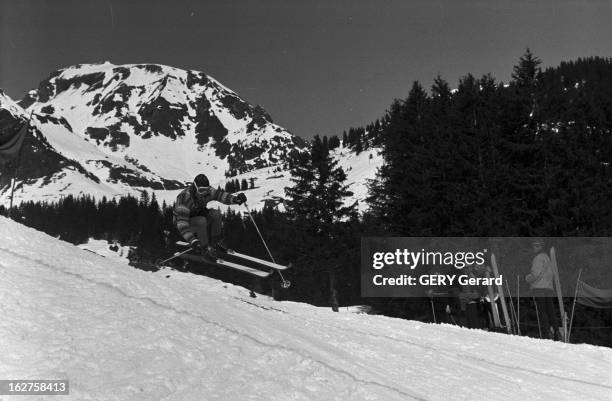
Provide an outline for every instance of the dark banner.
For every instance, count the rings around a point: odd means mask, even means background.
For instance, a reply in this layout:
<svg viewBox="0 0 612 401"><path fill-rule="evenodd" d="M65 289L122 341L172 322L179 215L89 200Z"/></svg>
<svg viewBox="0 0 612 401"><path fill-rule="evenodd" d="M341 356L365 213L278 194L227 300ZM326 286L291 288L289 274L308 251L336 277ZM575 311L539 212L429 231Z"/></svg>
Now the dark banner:
<svg viewBox="0 0 612 401"><path fill-rule="evenodd" d="M502 291L513 297L534 297L556 296L559 290L564 297L574 297L578 280L601 290L612 289L612 237L548 237L542 238L518 237L370 237L361 239L361 291L363 297L444 297L470 294L482 296L497 294Z"/></svg>

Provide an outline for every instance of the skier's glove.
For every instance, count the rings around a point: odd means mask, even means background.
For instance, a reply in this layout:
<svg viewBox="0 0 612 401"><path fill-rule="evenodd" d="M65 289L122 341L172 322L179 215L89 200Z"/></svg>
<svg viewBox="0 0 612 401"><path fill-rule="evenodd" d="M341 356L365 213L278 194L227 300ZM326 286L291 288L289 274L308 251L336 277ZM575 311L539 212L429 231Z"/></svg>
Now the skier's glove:
<svg viewBox="0 0 612 401"><path fill-rule="evenodd" d="M197 253L200 254L204 252L204 248L202 246L200 241L196 238L197 239L192 240L190 245L191 245L192 250Z"/></svg>
<svg viewBox="0 0 612 401"><path fill-rule="evenodd" d="M246 195L244 193L240 193L235 196L234 201L236 204L241 205L241 204L246 203L247 199Z"/></svg>

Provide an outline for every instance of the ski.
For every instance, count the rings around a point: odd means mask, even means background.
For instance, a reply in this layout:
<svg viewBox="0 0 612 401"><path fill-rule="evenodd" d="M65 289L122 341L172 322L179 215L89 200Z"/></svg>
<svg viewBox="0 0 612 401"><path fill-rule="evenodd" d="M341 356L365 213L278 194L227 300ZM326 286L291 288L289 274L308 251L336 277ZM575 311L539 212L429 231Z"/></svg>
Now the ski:
<svg viewBox="0 0 612 401"><path fill-rule="evenodd" d="M291 264L285 266L262 259L243 254L227 248L226 254L232 257L249 261L264 266L277 270L285 270L291 267ZM180 240L175 243L179 246L189 246L189 244Z"/></svg>
<svg viewBox="0 0 612 401"><path fill-rule="evenodd" d="M201 256L194 255L190 254L183 254L178 257L188 260L216 266L226 267L240 271L244 272L260 277L267 277L273 273L271 272L262 271L257 269L231 262L218 258L217 259L216 263L211 263Z"/></svg>
<svg viewBox="0 0 612 401"><path fill-rule="evenodd" d="M500 297L502 310L506 327L509 334L512 334L512 328L507 308L507 306L502 285L498 285L498 293ZM491 263L493 274L496 279L500 277L499 273L496 259L495 254L491 254Z"/></svg>
<svg viewBox="0 0 612 401"><path fill-rule="evenodd" d="M290 264L286 266L271 262L244 254L242 254L230 249L228 249L226 253L231 256L242 259L246 260L268 267L272 268L276 270L285 270L292 266Z"/></svg>
<svg viewBox="0 0 612 401"><path fill-rule="evenodd" d="M499 313L497 306L495 294L493 290L493 287L490 283L487 287L489 300L491 308L491 312L493 323L495 328L501 328L501 323ZM488 268L486 271L486 278L489 279L491 278L491 273Z"/></svg>

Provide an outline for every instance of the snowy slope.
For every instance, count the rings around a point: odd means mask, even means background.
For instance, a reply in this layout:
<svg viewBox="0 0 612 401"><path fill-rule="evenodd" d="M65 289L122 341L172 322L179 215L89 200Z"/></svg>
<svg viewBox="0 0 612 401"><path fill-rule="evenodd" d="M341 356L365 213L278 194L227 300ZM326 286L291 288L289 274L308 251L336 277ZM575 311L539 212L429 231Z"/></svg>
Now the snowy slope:
<svg viewBox="0 0 612 401"><path fill-rule="evenodd" d="M15 193L15 204L25 201L51 201L70 194L77 196L85 194L91 195L101 200L102 196L113 197L139 193L128 186L112 186L101 182L97 183L69 168L65 168L62 172L54 174L49 181L43 177L29 181L29 185L22 187L18 187ZM375 178L376 170L382 165L383 161L378 149L374 148L365 151L357 155L353 152L345 148L333 150L333 156L344 169L347 174L347 182L354 194L345 200L345 204L351 204L358 200L359 211L364 211L368 208L365 199L367 192L367 180ZM278 173L272 168L266 167L213 182L212 185L224 188L227 181L237 179L241 181L245 178L249 183L251 178L255 179L255 188L243 191L248 198L248 203L251 208L259 210L267 203L277 206L282 211L284 207L282 201L285 195L284 189L292 184L289 170L284 169ZM148 191L155 193L159 202L164 201L172 205L181 189L164 191L160 190ZM208 207L215 207L223 209L243 210L243 207L222 205L217 202L211 202ZM9 193L8 188L0 189L0 204L9 202ZM62 179L56 180L59 175Z"/></svg>
<svg viewBox="0 0 612 401"><path fill-rule="evenodd" d="M0 322L0 378L69 378L71 393L62 400L457 400L609 400L612 389L612 349L553 342L361 314L333 313L327 308L248 297L247 291L209 278L170 271L152 273L136 270L86 251L0 217L0 308L3 318ZM5 399L28 400L37 398L1 396Z"/></svg>
<svg viewBox="0 0 612 401"><path fill-rule="evenodd" d="M362 212L369 208L365 201L368 191L368 181L374 179L378 168L382 165L384 161L379 148L370 148L357 155L353 150L343 147L339 147L331 151L333 159L337 160L339 166L343 168L347 176L346 182L354 195L344 199L346 206L358 202L358 209ZM238 179L240 181L245 178L249 182L252 177L255 181L255 188L243 191L249 200L249 204L258 209L269 203L276 206L281 210L285 209L282 202L285 195L285 188L292 185L290 171L284 170L277 172L272 168L263 168L239 175L218 182L223 187L228 180ZM171 197L174 193L169 192L169 197L163 199L174 201ZM216 204L224 211L228 206ZM239 206L229 206L233 209L240 210Z"/></svg>
<svg viewBox="0 0 612 401"><path fill-rule="evenodd" d="M343 168L347 176L347 183L350 189L353 193L352 197L346 199L345 203L353 203L357 200L360 211L364 211L368 208L365 200L368 194L368 181L375 178L377 170L383 165L384 161L379 148L374 147L357 154L351 149L341 147L333 150L333 157L338 161L338 165Z"/></svg>
<svg viewBox="0 0 612 401"><path fill-rule="evenodd" d="M79 244L78 247L80 248L122 264L128 265L129 261L128 256L132 247L126 246L121 246L120 244L115 242L111 243L105 240L98 240L90 238L87 243Z"/></svg>
<svg viewBox="0 0 612 401"><path fill-rule="evenodd" d="M5 110L11 114L15 118L26 120L28 116L26 114L25 110L20 106L0 89L0 110Z"/></svg>

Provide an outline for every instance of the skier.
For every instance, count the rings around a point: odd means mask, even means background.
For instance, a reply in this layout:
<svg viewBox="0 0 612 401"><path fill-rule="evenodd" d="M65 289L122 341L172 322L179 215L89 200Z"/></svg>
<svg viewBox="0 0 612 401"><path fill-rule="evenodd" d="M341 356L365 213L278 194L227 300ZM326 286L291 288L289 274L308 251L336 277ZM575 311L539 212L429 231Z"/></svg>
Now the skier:
<svg viewBox="0 0 612 401"><path fill-rule="evenodd" d="M555 295L553 285L553 272L550 258L544 250L544 241L541 239L536 239L532 241L532 248L535 255L532 261L531 267L531 271L525 278L530 285L534 297L536 302L542 325L548 338L555 339L556 329L558 326L557 316L554 310L553 299Z"/></svg>
<svg viewBox="0 0 612 401"><path fill-rule="evenodd" d="M236 204L240 205L248 201L243 192L235 195L224 191L210 187L208 178L203 174L198 174L190 185L178 194L174 208L174 222L179 232L190 245L193 250L199 253L210 263L215 263L218 256L217 251L226 251L222 238L222 227L221 214L216 210L206 208L209 201L218 201L226 205Z"/></svg>

